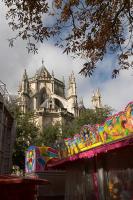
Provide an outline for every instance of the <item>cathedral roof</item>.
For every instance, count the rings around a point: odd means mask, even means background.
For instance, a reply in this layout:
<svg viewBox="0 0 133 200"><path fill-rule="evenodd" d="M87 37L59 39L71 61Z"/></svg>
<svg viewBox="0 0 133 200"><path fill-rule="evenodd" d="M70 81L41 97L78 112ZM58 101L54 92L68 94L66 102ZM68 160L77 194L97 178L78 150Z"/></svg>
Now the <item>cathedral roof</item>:
<svg viewBox="0 0 133 200"><path fill-rule="evenodd" d="M35 76L40 77L51 77L50 73L48 71L44 65L44 63L42 60L42 65L36 72Z"/></svg>

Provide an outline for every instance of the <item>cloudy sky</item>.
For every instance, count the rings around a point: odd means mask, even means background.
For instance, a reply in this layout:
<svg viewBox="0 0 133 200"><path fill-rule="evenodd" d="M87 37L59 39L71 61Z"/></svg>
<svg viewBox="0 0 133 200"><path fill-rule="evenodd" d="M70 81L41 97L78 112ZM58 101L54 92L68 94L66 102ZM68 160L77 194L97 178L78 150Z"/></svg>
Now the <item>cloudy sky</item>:
<svg viewBox="0 0 133 200"><path fill-rule="evenodd" d="M1 3L0 8L0 69L0 80L4 82L7 86L8 90L11 94L17 94L18 86L23 74L25 68L29 76L32 76L41 65L42 58L44 59L44 63L49 72L54 71L56 77L62 80L62 76L64 76L66 83L71 72L73 70L75 74L77 83L77 90L78 98L83 97L85 106L90 108L91 104L91 99L92 93L96 88L100 88L102 96L102 103L108 105L118 111L123 110L127 103L133 100L133 71L123 71L117 79L112 80L111 75L111 71L114 66L116 61L115 56L111 55L107 55L103 61L99 64L94 76L86 78L78 74L79 71L83 62L81 59L77 59L73 60L70 56L63 54L61 49L59 49L52 44L47 42L43 45L39 45L39 50L37 55L28 54L25 47L25 43L21 40L17 40L14 47L12 48L9 47L8 38L11 38L14 33L10 29L5 18L5 9Z"/></svg>

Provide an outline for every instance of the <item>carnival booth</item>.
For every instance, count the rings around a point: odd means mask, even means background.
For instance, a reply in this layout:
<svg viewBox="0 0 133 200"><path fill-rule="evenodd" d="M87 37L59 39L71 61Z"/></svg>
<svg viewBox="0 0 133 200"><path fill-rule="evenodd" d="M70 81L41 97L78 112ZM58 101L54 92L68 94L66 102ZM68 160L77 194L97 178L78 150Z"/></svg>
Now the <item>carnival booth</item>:
<svg viewBox="0 0 133 200"><path fill-rule="evenodd" d="M54 163L58 161L59 161L58 152L58 151L50 147L44 146L43 147L31 146L31 148L30 146L26 152L25 165L26 176L31 177L33 176L40 179L40 178L44 180L46 179L51 183L44 186L42 185L38 186L37 191L37 199L40 200L62 200L64 199L65 189L65 176L66 174L64 170L48 170L48 164Z"/></svg>
<svg viewBox="0 0 133 200"><path fill-rule="evenodd" d="M50 191L48 197L39 199L58 199L73 200L133 200L133 102L130 102L125 109L125 110L107 118L103 124L89 125L84 125L81 129L80 133L73 136L73 138L67 138L63 140L59 140L58 148L56 151L50 147L30 147L26 153L26 162L25 162L27 174L43 174L47 175L52 172L51 176L52 184L56 189L50 190L52 186L46 192ZM61 180L60 172L64 173ZM57 173L60 176L56 176Z"/></svg>
<svg viewBox="0 0 133 200"><path fill-rule="evenodd" d="M76 135L72 138L68 138L64 140L65 145L60 145L59 154L62 158L52 163L47 164L49 169L62 170L67 170L66 180L65 195L65 200L133 200L133 101L127 105L124 111L114 115L110 117L102 124L98 124L94 126L86 125L82 127L80 133Z"/></svg>

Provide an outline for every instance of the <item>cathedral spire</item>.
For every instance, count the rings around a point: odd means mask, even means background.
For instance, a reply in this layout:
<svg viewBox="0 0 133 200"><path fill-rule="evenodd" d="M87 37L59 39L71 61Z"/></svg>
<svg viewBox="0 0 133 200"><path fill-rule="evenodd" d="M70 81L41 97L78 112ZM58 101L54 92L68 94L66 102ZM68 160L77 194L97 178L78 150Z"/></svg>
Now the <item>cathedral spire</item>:
<svg viewBox="0 0 133 200"><path fill-rule="evenodd" d="M65 86L65 80L63 75L62 77L62 81Z"/></svg>
<svg viewBox="0 0 133 200"><path fill-rule="evenodd" d="M28 80L27 72L25 68L24 72L22 81L23 80L24 82L24 80Z"/></svg>
<svg viewBox="0 0 133 200"><path fill-rule="evenodd" d="M74 71L72 71L71 76L71 82L75 83L75 78Z"/></svg>
<svg viewBox="0 0 133 200"><path fill-rule="evenodd" d="M42 66L44 66L44 59L42 57Z"/></svg>
<svg viewBox="0 0 133 200"><path fill-rule="evenodd" d="M25 68L22 80L22 91L26 93L28 93L29 84L28 77L26 69Z"/></svg>
<svg viewBox="0 0 133 200"><path fill-rule="evenodd" d="M98 88L96 91L95 95L99 98L100 97L101 97L100 89Z"/></svg>
<svg viewBox="0 0 133 200"><path fill-rule="evenodd" d="M72 71L71 75L69 76L68 85L68 96L71 96L76 95L76 84L74 72Z"/></svg>
<svg viewBox="0 0 133 200"><path fill-rule="evenodd" d="M93 92L92 98L91 102L92 100L92 104L94 108L102 108L101 95L99 87L96 91L97 92Z"/></svg>
<svg viewBox="0 0 133 200"><path fill-rule="evenodd" d="M25 68L23 75L20 90L19 88L19 93L21 96L22 100L22 104L20 105L21 107L22 112L24 112L24 113L28 111L29 107L29 83L28 76Z"/></svg>
<svg viewBox="0 0 133 200"><path fill-rule="evenodd" d="M52 77L54 77L54 71L52 69Z"/></svg>
<svg viewBox="0 0 133 200"><path fill-rule="evenodd" d="M78 116L78 108L77 104L78 106L77 101L76 86L75 75L74 77L74 73L73 70L70 76L69 75L68 87L67 92L67 96L69 107L71 111L74 115L74 116Z"/></svg>
<svg viewBox="0 0 133 200"><path fill-rule="evenodd" d="M84 107L83 97L81 97L78 104L79 114L79 115L85 111L85 105Z"/></svg>
<svg viewBox="0 0 133 200"><path fill-rule="evenodd" d="M84 107L83 98L84 97L81 97L79 103L80 106L83 107Z"/></svg>

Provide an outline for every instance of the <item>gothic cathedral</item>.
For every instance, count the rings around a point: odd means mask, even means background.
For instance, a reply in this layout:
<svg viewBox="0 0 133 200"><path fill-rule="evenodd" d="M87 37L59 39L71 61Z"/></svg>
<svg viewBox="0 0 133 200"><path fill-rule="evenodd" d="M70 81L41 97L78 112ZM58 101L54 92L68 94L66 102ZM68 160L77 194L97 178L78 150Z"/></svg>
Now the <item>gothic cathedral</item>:
<svg viewBox="0 0 133 200"><path fill-rule="evenodd" d="M40 127L41 131L45 127L50 124L54 125L58 122L61 124L67 122L65 121L70 121L75 117L79 115L79 109L77 101L76 87L76 83L74 73L70 75L68 83L68 87L65 95L65 85L64 81L61 81L55 78L54 73L50 74L44 65L43 60L42 62L42 66L36 73L32 78L29 78L27 74L26 69L25 71L19 88L18 95L18 104L20 107L22 112L33 111L34 111L35 115L36 122Z"/></svg>

